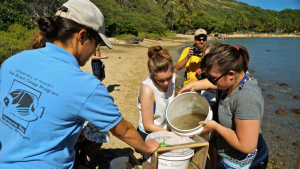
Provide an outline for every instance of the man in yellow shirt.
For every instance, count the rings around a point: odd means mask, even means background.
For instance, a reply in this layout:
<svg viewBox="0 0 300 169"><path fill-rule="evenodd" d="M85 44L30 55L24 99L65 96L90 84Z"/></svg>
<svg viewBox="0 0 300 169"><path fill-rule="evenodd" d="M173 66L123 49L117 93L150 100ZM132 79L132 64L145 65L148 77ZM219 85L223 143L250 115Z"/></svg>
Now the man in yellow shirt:
<svg viewBox="0 0 300 169"><path fill-rule="evenodd" d="M185 80L183 86L183 87L190 83L198 80L198 75L196 72L197 70L201 71L200 68L200 64L202 60L203 54L205 50L207 37L207 32L203 29L197 29L195 33L195 39L194 37L195 45L194 43L193 47L186 47L183 51L177 63L176 67L177 71L182 70L185 66ZM196 47L200 50L200 54L196 55L195 56L194 51Z"/></svg>

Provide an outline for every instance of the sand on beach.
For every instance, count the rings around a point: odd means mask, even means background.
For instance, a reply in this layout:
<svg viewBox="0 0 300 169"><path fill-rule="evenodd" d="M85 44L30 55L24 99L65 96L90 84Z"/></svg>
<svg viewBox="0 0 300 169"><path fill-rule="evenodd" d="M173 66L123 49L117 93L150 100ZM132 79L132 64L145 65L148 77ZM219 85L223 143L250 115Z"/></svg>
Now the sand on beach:
<svg viewBox="0 0 300 169"><path fill-rule="evenodd" d="M139 116L140 116L138 107L137 106L137 96L139 88L141 83L146 77L148 73L147 63L148 59L147 53L149 47L159 45L163 47L168 46L175 46L184 45L180 42L193 41L194 37L193 35L178 35L174 37L164 37L161 41L146 39L138 44L125 44L121 41L118 41L112 38L109 39L113 46L113 49L109 49L105 46L101 47L101 56L109 56L108 59L103 59L105 66L105 71L106 77L103 82L114 99L116 105L118 106L123 118L130 122L136 128L138 125ZM136 153L133 148L115 137L111 133L111 142L103 144L102 148L111 150L119 156L127 156L130 152L134 152L134 154L137 158L141 158L140 154ZM86 65L80 68L85 72L89 72L92 73L91 64L91 59L86 64Z"/></svg>

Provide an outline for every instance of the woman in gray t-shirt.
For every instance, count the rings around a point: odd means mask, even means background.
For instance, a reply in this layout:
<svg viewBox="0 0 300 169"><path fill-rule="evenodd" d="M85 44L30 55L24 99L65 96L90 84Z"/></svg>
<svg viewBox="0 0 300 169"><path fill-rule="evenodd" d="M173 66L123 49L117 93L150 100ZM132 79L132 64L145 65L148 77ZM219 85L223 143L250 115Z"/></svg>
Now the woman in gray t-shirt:
<svg viewBox="0 0 300 169"><path fill-rule="evenodd" d="M264 107L264 100L256 79L245 73L248 69L249 55L247 49L241 46L234 47L226 44L222 44L211 50L204 58L200 66L206 70L207 79L192 83L183 88L179 93L187 91L191 89L198 90L216 89L223 90L227 90L227 93L222 96L218 109L219 123L212 120L199 122L204 125L203 132L217 132L217 148L220 157L218 163L217 168L266 168L268 160L268 150L265 141L263 140L260 127L262 122Z"/></svg>

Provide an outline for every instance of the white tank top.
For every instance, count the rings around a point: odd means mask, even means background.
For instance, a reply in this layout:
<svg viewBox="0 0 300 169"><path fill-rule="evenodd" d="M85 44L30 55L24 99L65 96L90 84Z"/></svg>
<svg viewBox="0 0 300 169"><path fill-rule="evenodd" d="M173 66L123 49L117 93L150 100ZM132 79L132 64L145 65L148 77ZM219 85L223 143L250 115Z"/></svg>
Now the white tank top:
<svg viewBox="0 0 300 169"><path fill-rule="evenodd" d="M153 111L154 117L153 116L154 121L154 125L155 124L165 129L168 129L166 117L166 111L167 107L172 100L174 99L175 95L175 74L174 72L172 80L169 85L168 88L167 92L163 92L157 85L149 74L148 74L147 78L141 83L150 86L153 91L155 97L154 112ZM147 134L149 134L144 129L143 123L142 121L141 104L139 100L139 95L138 93L137 101L137 105L140 111L139 128L141 131Z"/></svg>

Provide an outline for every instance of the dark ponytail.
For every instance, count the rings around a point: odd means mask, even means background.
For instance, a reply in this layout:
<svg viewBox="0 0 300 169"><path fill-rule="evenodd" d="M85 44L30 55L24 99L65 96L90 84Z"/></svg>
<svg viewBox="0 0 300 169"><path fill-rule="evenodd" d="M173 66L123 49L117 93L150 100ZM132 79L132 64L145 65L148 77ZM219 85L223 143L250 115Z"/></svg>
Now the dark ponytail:
<svg viewBox="0 0 300 169"><path fill-rule="evenodd" d="M53 42L53 41L57 36L58 32L58 28L54 20L53 20L49 17L40 17L37 21L38 27L40 31L44 32L45 38L49 42Z"/></svg>
<svg viewBox="0 0 300 169"><path fill-rule="evenodd" d="M201 63L201 67L207 70L207 71L211 69L212 67L216 67L220 73L224 73L228 72L232 70L238 73L242 72L242 71L246 72L248 70L249 56L248 52L246 48L242 46L238 46L234 47L230 45L224 44L222 44L210 50L210 52L206 55L205 55L204 59Z"/></svg>
<svg viewBox="0 0 300 169"><path fill-rule="evenodd" d="M87 30L87 36L89 39L97 37L101 40L101 39L97 32L95 31L91 28L84 26L73 21L59 16L56 16L53 21L53 19L49 17L40 17L37 21L38 27L41 32L40 35L42 35L41 41L37 41L36 39L33 39L30 47L41 47L45 46L45 43L48 42L60 41L63 45L67 46L69 42L69 40L74 36L72 35L76 33L83 29ZM62 6L59 10L66 12L68 11L68 8Z"/></svg>

